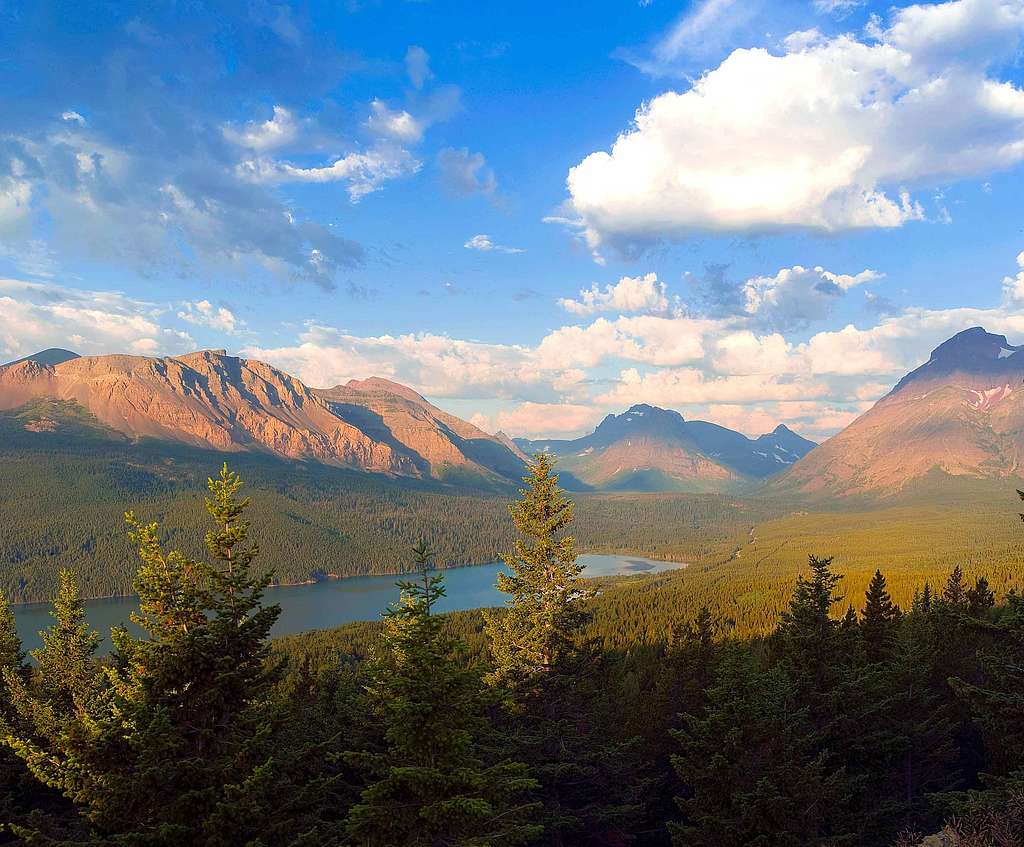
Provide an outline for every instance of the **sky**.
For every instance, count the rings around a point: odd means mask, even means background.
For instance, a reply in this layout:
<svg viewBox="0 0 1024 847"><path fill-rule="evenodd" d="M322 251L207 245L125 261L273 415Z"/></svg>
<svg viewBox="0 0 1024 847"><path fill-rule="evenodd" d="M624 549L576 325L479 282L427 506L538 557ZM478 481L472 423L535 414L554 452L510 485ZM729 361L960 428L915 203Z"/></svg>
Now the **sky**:
<svg viewBox="0 0 1024 847"><path fill-rule="evenodd" d="M375 374L412 386L437 404L490 430L531 437L576 435L635 403L650 403L756 435L783 423L816 440L840 430L953 333L978 324L1024 345L1024 0L968 0L895 6L846 0L594 0L588 3L342 2L0 2L0 362L55 345L86 354L176 355L210 347L267 361L319 388Z"/></svg>

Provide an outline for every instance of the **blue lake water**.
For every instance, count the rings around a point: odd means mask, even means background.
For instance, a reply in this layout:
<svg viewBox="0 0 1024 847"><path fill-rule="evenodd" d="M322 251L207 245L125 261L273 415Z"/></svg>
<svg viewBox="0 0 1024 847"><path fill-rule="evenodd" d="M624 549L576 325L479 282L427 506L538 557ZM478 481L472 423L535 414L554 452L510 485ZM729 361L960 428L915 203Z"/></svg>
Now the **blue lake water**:
<svg viewBox="0 0 1024 847"><path fill-rule="evenodd" d="M398 599L397 576L388 575L332 579L310 584L273 588L267 592L266 601L280 604L282 611L272 633L276 636L311 630L330 628L355 621L376 619L388 605ZM500 605L507 599L495 586L497 574L504 566L500 562L485 565L451 568L444 571L447 596L435 607L441 612ZM583 576L590 577L660 572L685 567L682 563L662 562L631 556L581 555L578 560L584 567ZM136 607L136 597L119 597L87 601L86 605L89 622L102 636L108 636L111 627L128 622L129 615ZM40 645L39 631L50 626L49 604L12 605L25 649L34 649Z"/></svg>

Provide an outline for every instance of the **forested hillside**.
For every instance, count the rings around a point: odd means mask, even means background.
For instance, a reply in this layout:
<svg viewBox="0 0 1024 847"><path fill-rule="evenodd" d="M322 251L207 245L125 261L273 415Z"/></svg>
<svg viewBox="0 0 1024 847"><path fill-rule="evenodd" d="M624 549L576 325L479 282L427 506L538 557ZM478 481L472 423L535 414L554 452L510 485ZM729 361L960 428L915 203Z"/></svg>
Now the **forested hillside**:
<svg viewBox="0 0 1024 847"><path fill-rule="evenodd" d="M206 553L195 558L169 550L147 515L129 516L142 638L119 632L111 659L98 661L73 573L63 572L45 645L25 664L9 610L0 603L2 802L10 842L24 844L213 845L477 845L743 847L750 845L910 845L943 828L952 844L1004 847L1024 839L1024 610L1018 569L1008 592L955 566L936 585L920 584L910 604L895 603L883 570L875 571L865 592L849 591L830 556L808 553L762 638L745 637L708 606L665 606L674 577L634 578L595 584L581 580L573 537L574 511L543 456L511 513L515 539L507 550L506 608L441 617L432 613L445 581L430 574L431 550L420 542L405 557L417 574L400 583L403 597L378 622L268 642L277 607L266 603L249 524L240 478L226 469L209 486Z"/></svg>
<svg viewBox="0 0 1024 847"><path fill-rule="evenodd" d="M161 520L173 542L194 553L200 550L204 517L200 497L210 470L224 460L221 454L152 441L114 440L71 404L54 403L21 414L0 412L0 475L6 487L0 503L0 587L12 601L39 601L53 596L60 567L74 568L86 597L130 593L135 566L123 533L123 511L130 507ZM307 463L289 462L253 454L238 454L231 461L244 474L252 490L264 562L273 567L279 582L300 582L325 574L347 575L394 573L405 568L409 539L428 538L439 564L460 565L494 561L510 539L506 505L516 489L511 485L495 490L468 489L424 481L396 480ZM722 500L709 495L594 495L581 496L577 527L582 551L624 553L695 562L711 562L726 559L753 523L785 508L748 499ZM26 432L23 416L61 418L60 433Z"/></svg>

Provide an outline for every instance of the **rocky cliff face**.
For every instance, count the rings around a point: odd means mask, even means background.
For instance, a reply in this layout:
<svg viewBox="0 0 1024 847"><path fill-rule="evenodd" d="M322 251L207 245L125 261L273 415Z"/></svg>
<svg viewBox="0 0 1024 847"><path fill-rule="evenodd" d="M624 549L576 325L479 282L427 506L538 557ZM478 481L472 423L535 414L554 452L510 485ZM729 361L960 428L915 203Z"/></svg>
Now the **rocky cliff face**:
<svg viewBox="0 0 1024 847"><path fill-rule="evenodd" d="M893 390L841 432L798 463L778 484L839 495L872 492L895 492L935 470L954 476L989 477L1015 477L1024 475L1024 347L1009 344L1006 338L976 327L957 334L935 349L928 361L899 381Z"/></svg>
<svg viewBox="0 0 1024 847"><path fill-rule="evenodd" d="M0 408L16 408L36 398L49 397L77 403L107 426L132 438L149 437L225 451L262 450L293 459L311 460L349 468L409 476L436 476L439 468L450 466L468 467L490 475L519 474L519 458L498 441L469 424L438 410L409 388L382 380L368 380L333 391L316 392L295 378L260 361L229 356L219 349L176 357L154 358L120 355L71 358L49 365L33 357L0 368Z"/></svg>
<svg viewBox="0 0 1024 847"><path fill-rule="evenodd" d="M334 413L375 438L391 445L402 455L410 456L424 475L441 476L460 471L517 478L523 474L523 455L499 437L489 435L473 425L443 411L409 388L385 379L375 377L315 391Z"/></svg>

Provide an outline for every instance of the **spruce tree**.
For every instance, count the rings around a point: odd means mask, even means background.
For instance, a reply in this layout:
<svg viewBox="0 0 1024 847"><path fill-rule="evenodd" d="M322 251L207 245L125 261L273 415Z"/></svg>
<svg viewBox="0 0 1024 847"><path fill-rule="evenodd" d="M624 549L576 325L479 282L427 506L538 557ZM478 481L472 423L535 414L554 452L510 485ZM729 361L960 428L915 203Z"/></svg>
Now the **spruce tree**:
<svg viewBox="0 0 1024 847"><path fill-rule="evenodd" d="M43 645L31 654L38 666L34 674L28 676L16 667L4 667L3 674L12 717L5 724L3 741L24 763L33 776L43 785L59 792L79 805L99 789L101 779L93 765L103 756L102 731L94 716L103 710L110 690L95 654L101 638L87 623L84 608L74 576L67 569L59 573L60 584L51 614L55 622L41 634Z"/></svg>
<svg viewBox="0 0 1024 847"><path fill-rule="evenodd" d="M583 568L577 562L573 536L562 534L573 520L573 504L558 487L558 477L553 472L553 461L547 453L539 453L530 465L526 488L520 490L521 498L510 506L513 523L522 537L515 541L513 551L502 558L511 572L498 574L497 588L511 597L507 611L485 613L494 667L487 680L506 695L510 704L521 703L549 676L573 671L584 654L579 645L582 627L591 619L585 604L591 595L579 579Z"/></svg>
<svg viewBox="0 0 1024 847"><path fill-rule="evenodd" d="M955 566L948 579L942 594L942 598L943 602L952 607L958 609L965 609L968 602L968 591L966 582L964 578L962 569L959 564Z"/></svg>
<svg viewBox="0 0 1024 847"><path fill-rule="evenodd" d="M486 679L500 697L505 715L501 725L513 756L524 761L540 782L546 843L557 846L577 843L618 844L627 838L642 813L642 796L648 780L635 759L639 739L622 737L614 724L602 719L611 711L603 708L600 685L601 644L586 635L591 591L582 583L573 538L566 533L573 516L573 504L559 488L551 457L542 452L533 458L519 499L509 508L519 536L511 553L503 557L510 573L499 575L498 588L510 596L508 608L484 613L493 666Z"/></svg>
<svg viewBox="0 0 1024 847"><path fill-rule="evenodd" d="M994 607L996 600L993 592L986 577L982 575L977 578L974 587L967 591L968 613L973 617L980 618L984 616L988 610Z"/></svg>
<svg viewBox="0 0 1024 847"><path fill-rule="evenodd" d="M266 752L270 733L270 694L278 671L267 660L269 631L280 610L261 601L270 577L252 574L257 548L247 543L249 525L242 515L249 502L237 497L242 481L225 465L218 479L208 481L210 495L205 504L215 526L205 537L211 561L194 560L177 551L163 552L156 523L144 524L126 515L141 561L135 585L140 610L131 617L146 635L138 639L123 629L113 631L114 655L101 674L93 656L99 637L88 629L72 582L65 576L56 605L57 624L44 637L44 648L34 653L39 663L39 682L23 693L19 710L33 728L27 736L12 735L8 742L42 781L59 789L77 804L98 833L114 844L163 846L186 843L214 847L248 843L259 837L275 805L272 763Z"/></svg>
<svg viewBox="0 0 1024 847"><path fill-rule="evenodd" d="M445 595L443 577L429 573L427 549L423 545L413 548L421 579L400 581L401 600L386 611L381 648L371 667L369 693L372 707L385 729L386 749L381 753L352 754L350 758L367 766L376 778L349 812L348 833L354 845L419 847L522 844L539 834L541 827L528 820L537 808L523 796L537 785L521 763L504 762L487 767L480 757L477 738L484 729L484 690L477 672L460 664L461 645L447 633L445 620L432 613L432 606Z"/></svg>
<svg viewBox="0 0 1024 847"><path fill-rule="evenodd" d="M683 727L673 732L680 751L671 759L684 791L677 801L684 820L669 824L674 843L682 847L747 847L751 845L836 845L853 842L846 837L842 811L845 788L842 773L831 767L819 749L817 735L783 667L764 670L746 645L735 644L727 646L706 706L697 713L684 715Z"/></svg>
<svg viewBox="0 0 1024 847"><path fill-rule="evenodd" d="M877 662L885 660L891 656L894 644L897 637L901 615L899 607L894 604L887 588L886 580L880 571L876 570L865 596L865 603L860 624L860 628L868 661Z"/></svg>

